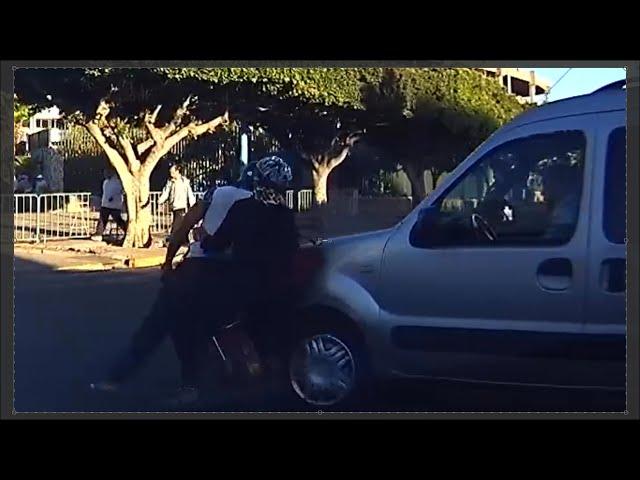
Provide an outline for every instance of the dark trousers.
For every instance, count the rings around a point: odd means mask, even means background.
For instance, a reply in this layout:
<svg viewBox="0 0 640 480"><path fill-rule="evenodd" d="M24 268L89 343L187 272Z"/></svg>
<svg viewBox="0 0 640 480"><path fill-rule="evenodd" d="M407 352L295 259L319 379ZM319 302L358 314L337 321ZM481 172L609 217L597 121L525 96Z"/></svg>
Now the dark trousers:
<svg viewBox="0 0 640 480"><path fill-rule="evenodd" d="M96 235L102 235L110 217L115 221L119 228L126 232L127 224L122 218L120 210L103 207L101 207L100 212L100 216L97 227L96 231Z"/></svg>
<svg viewBox="0 0 640 480"><path fill-rule="evenodd" d="M178 228L184 217L186 213L186 209L177 209L172 211L172 223L170 232L167 242L173 236ZM182 244L188 247L189 241L188 239Z"/></svg>
<svg viewBox="0 0 640 480"><path fill-rule="evenodd" d="M186 213L186 209L176 209L171 213L173 213L172 218L172 223L171 228L170 235L173 235L179 226Z"/></svg>
<svg viewBox="0 0 640 480"><path fill-rule="evenodd" d="M188 258L167 277L149 313L144 319L142 324L134 334L129 346L112 367L109 374L109 381L123 382L132 375L167 337L171 338L181 365L182 384L192 386L199 385L200 369L208 351L209 338L215 333L216 320L228 319L234 309L233 296L228 288L215 288L225 283L221 281L225 275L225 267L214 260L199 258Z"/></svg>

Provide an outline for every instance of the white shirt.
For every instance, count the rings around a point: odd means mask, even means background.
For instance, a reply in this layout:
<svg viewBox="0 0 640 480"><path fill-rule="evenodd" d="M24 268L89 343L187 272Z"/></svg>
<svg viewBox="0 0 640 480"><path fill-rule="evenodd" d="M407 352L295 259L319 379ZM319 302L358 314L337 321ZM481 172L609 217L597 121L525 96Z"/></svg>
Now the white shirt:
<svg viewBox="0 0 640 480"><path fill-rule="evenodd" d="M222 223L233 204L238 201L252 196L252 192L233 186L224 186L215 189L211 195L206 194L203 200L209 204L203 219L202 225L207 234L212 235L216 232ZM206 256L200 245L199 241L190 243L188 257L202 257Z"/></svg>
<svg viewBox="0 0 640 480"><path fill-rule="evenodd" d="M196 201L195 196L192 190L189 179L181 175L178 179L169 179L163 190L157 203L162 204L168 200L172 210L185 209L185 210L191 207Z"/></svg>
<svg viewBox="0 0 640 480"><path fill-rule="evenodd" d="M103 192L101 204L102 207L112 209L121 210L123 206L123 187L118 177L114 175L108 179L105 179L103 183Z"/></svg>

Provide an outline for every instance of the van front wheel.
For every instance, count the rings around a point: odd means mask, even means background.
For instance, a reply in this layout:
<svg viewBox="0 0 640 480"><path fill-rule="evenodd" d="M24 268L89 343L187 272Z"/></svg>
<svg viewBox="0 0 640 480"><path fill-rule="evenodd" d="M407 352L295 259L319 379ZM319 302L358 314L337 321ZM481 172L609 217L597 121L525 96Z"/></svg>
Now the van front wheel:
<svg viewBox="0 0 640 480"><path fill-rule="evenodd" d="M343 406L355 400L363 390L364 385L368 383L369 371L362 343L359 338L347 329L316 328L307 330L295 340L289 359L289 377L291 386L298 397L309 406L318 407L325 407Z"/></svg>

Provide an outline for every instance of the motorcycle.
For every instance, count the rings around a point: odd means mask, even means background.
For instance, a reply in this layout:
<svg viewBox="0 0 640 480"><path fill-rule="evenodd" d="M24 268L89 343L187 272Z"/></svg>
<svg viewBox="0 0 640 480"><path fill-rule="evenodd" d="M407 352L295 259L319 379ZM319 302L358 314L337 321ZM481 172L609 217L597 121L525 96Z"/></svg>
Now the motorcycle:
<svg viewBox="0 0 640 480"><path fill-rule="evenodd" d="M233 320L217 329L210 339L210 352L215 354L222 362L224 374L227 381L254 379L267 375L275 375L287 361L288 346L293 327L293 321L297 300L302 297L322 263L321 247L322 239L309 239L309 245L301 247L294 258L293 279L287 298L268 304L254 305L250 308L239 313ZM268 342L267 338L277 340Z"/></svg>

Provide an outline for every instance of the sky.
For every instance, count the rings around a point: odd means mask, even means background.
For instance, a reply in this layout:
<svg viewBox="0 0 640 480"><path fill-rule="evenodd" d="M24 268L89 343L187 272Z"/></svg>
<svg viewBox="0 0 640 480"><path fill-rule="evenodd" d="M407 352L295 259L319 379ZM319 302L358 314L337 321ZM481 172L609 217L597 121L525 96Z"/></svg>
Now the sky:
<svg viewBox="0 0 640 480"><path fill-rule="evenodd" d="M547 80L553 86L549 94L548 101L553 101L573 96L591 93L598 88L626 77L626 71L622 68L573 68L561 79L562 75L567 72L568 68L522 68L522 70L533 70L539 75ZM553 84L558 82L554 87Z"/></svg>

